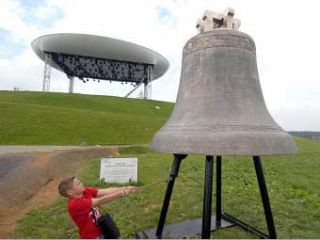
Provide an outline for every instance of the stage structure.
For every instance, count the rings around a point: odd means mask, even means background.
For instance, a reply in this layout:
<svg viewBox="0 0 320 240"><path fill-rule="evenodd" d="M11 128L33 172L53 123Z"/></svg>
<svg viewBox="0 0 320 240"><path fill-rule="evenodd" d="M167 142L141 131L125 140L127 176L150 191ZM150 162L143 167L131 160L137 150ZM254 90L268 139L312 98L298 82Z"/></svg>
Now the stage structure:
<svg viewBox="0 0 320 240"><path fill-rule="evenodd" d="M150 98L151 92L151 82L161 77L167 71L169 64L166 58L154 51L144 47L126 41L105 37L92 35L67 33L45 35L37 38L31 44L34 52L45 62L44 71L43 84L42 91L50 91L50 84L51 66L65 73L69 80L69 93L73 92L75 77L85 82L91 80L99 82L101 80L113 82L129 83L134 87L126 96L126 97L143 84L144 86L144 99Z"/></svg>
<svg viewBox="0 0 320 240"><path fill-rule="evenodd" d="M188 40L184 47L183 52L181 76L177 99L174 109L170 117L163 127L155 135L149 147L154 150L173 154L173 160L157 228L147 229L140 231L135 236L139 238L188 238L200 234L203 239L211 238L211 231L236 225L254 234L260 238L277 238L276 227L273 216L262 165L261 156L294 154L297 150L294 140L274 120L266 108L259 80L256 58L256 50L254 41L248 34L238 31L240 20L234 18L234 12L233 8L227 8L224 14L208 11L203 16L198 22L197 26L199 33ZM222 170L223 156L234 156L233 160L237 161L236 156L244 156L252 159L258 182L268 233L262 231L223 211L222 196ZM202 219L192 220L182 223L165 226L166 218L175 181L178 176L181 163L190 154L205 155L205 169ZM216 162L216 176L215 215L211 215L214 162ZM245 208L250 207L249 203Z"/></svg>

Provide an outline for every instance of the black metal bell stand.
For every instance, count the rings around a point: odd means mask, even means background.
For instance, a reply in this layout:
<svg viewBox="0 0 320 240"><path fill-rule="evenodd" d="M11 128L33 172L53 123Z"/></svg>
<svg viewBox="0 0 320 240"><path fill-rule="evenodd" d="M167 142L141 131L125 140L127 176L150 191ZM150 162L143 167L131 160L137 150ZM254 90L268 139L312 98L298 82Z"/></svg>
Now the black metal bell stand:
<svg viewBox="0 0 320 240"><path fill-rule="evenodd" d="M222 161L221 156L216 156L216 203L215 230L223 228L222 223L223 220L238 226L256 235L260 238L269 239L273 239L277 238L267 189L262 166L261 161L259 156L253 156L254 165L258 182L266 220L269 235L266 234L231 215L226 213L222 213L221 200L221 189ZM214 156L206 156L204 192L203 204L202 227L201 235L202 239L206 239L210 238L211 228L211 216L212 194L213 172L214 160ZM165 195L163 202L162 209L159 219L155 235L158 238L162 238L163 231L167 213L175 180L178 175L181 162L188 155L174 154L174 159L171 170Z"/></svg>

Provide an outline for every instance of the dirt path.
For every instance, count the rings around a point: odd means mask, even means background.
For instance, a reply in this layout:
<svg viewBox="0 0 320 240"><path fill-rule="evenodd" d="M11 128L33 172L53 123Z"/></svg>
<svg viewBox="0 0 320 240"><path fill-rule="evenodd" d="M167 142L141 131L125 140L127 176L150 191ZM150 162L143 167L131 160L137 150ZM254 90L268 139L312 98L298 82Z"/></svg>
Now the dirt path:
<svg viewBox="0 0 320 240"><path fill-rule="evenodd" d="M22 216L29 211L52 203L58 196L57 187L61 179L74 174L85 160L90 158L114 155L118 153L118 147L83 147L79 149L59 150L46 152L24 153L9 153L0 155L0 238L10 238L14 232L17 220Z"/></svg>

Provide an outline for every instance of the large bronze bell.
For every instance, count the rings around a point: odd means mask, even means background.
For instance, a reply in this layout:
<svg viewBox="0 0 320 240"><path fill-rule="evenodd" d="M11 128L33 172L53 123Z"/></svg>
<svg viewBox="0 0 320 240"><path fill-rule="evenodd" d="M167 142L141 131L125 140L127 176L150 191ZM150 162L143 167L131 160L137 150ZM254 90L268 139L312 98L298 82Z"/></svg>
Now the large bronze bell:
<svg viewBox="0 0 320 240"><path fill-rule="evenodd" d="M177 176L181 162L188 154L202 154L206 156L202 225L201 234L202 238L210 238L210 232L214 229L219 229L228 223L237 225L255 234L261 238L273 238L277 237L260 157L266 155L291 154L297 151L296 146L291 136L281 129L279 125L273 120L266 107L259 81L256 59L255 44L250 36L237 30L240 25L240 20L233 18L234 13L233 9L228 8L224 14L206 11L203 18L199 20L197 26L199 34L191 38L184 46L180 84L176 103L170 118L162 128L157 132L150 145L151 149L174 154L174 159L170 174L157 229L152 237L161 238L175 180ZM242 155L251 156L253 160L264 210L268 231L268 235L232 216L222 212L221 193L222 155L230 155L237 156ZM216 158L216 216L211 216L213 164ZM195 227L184 225L184 227L171 227L171 233L179 229L187 231ZM183 235L174 235L176 239Z"/></svg>
<svg viewBox="0 0 320 240"><path fill-rule="evenodd" d="M271 155L296 153L296 147L292 137L282 130L280 126L273 120L266 107L259 81L256 59L255 44L253 40L249 35L233 29L217 28L194 36L184 45L180 84L176 103L170 118L162 128L156 134L151 143L151 149L163 152L191 154L222 155Z"/></svg>

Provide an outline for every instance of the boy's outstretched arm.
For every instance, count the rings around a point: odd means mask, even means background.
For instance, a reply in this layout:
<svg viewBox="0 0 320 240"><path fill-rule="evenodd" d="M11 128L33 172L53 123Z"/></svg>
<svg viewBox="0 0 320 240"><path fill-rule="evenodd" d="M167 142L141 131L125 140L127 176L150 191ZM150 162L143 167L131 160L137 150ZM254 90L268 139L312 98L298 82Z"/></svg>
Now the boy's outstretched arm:
<svg viewBox="0 0 320 240"><path fill-rule="evenodd" d="M121 188L117 188L118 190L111 193L106 194L99 197L98 195L98 193L96 198L92 198L92 207L97 206L102 204L107 203L115 199L126 196L127 195L132 192L135 192L136 190L136 188L134 187L123 187ZM98 192L99 194L99 189Z"/></svg>
<svg viewBox="0 0 320 240"><path fill-rule="evenodd" d="M106 195L113 194L113 193L128 189L134 189L136 188L131 186L127 186L125 187L114 187L102 189L98 189L97 197L101 197ZM132 192L131 190L130 192Z"/></svg>

